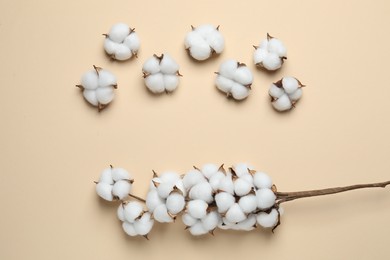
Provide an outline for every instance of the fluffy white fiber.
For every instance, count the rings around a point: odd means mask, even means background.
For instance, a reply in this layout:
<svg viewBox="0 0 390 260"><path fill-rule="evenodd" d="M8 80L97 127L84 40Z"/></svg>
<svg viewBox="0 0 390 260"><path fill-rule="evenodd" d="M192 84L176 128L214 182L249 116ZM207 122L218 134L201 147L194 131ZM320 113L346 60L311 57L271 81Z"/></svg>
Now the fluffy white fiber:
<svg viewBox="0 0 390 260"><path fill-rule="evenodd" d="M191 57L197 60L202 61L207 59L211 57L213 53L219 54L223 51L225 43L224 44L224 39L222 35L219 30L219 28L209 24L205 24L197 27L197 28L192 27L192 31L187 34L185 38L185 47L188 51Z"/></svg>
<svg viewBox="0 0 390 260"><path fill-rule="evenodd" d="M104 43L104 48L107 54L114 59L123 61L129 59L133 56L136 56L138 51L140 47L140 41L136 32L127 25L123 23L118 23L113 25L110 30L108 34L105 34L106 37Z"/></svg>
<svg viewBox="0 0 390 260"><path fill-rule="evenodd" d="M182 220L191 234L197 236L213 233L216 228L249 231L259 226L266 228L274 228L278 223L279 217L282 213L277 203L271 178L266 173L255 171L250 165L242 163L229 168L212 164L207 164L199 168L195 167L183 175L173 172L167 172L160 174L155 174L150 184L144 205L137 201L125 201L118 207L117 216L123 222L122 226L125 232L131 236L141 235L146 236L150 231L155 221L162 223L172 223L178 215L182 213ZM128 181L132 177L122 168L110 168L103 171L96 189L99 196L110 201L119 195L125 195L125 189L133 182ZM290 90L294 86L290 84Z"/></svg>
<svg viewBox="0 0 390 260"><path fill-rule="evenodd" d="M94 70L89 71L84 74L81 79L81 85L75 85L83 91L83 95L86 101L92 105L98 107L99 111L102 109L112 101L114 97L114 91L117 87L116 77L108 71L104 69L94 66Z"/></svg>
<svg viewBox="0 0 390 260"><path fill-rule="evenodd" d="M282 80L272 84L269 89L269 94L271 97L271 102L273 107L278 111L284 111L292 109L297 101L301 98L302 94L302 88L303 86L300 81L293 77L283 77Z"/></svg>
<svg viewBox="0 0 390 260"><path fill-rule="evenodd" d="M219 72L216 73L217 75L215 82L216 85L219 90L227 94L228 98L230 96L237 100L242 100L246 98L249 94L250 90L253 80L253 76L251 72L248 67L244 64L231 59L224 62L220 65Z"/></svg>
<svg viewBox="0 0 390 260"><path fill-rule="evenodd" d="M273 37L268 34L266 39L261 42L259 46L255 46L255 51L253 57L255 65L259 66L271 71L279 69L282 65L286 56L287 52L285 46L280 40Z"/></svg>
<svg viewBox="0 0 390 260"><path fill-rule="evenodd" d="M160 56L154 55L145 62L143 66L143 71L145 84L148 89L153 93L157 94L165 92L171 92L175 90L178 86L179 82L179 76L181 76L179 72L179 66L172 58L169 54L163 54Z"/></svg>
<svg viewBox="0 0 390 260"><path fill-rule="evenodd" d="M99 196L107 201L111 201L115 199L119 199L122 200L126 198L131 191L132 187L133 180L130 175L127 171L121 168L115 168L111 167L102 171L99 181L96 186L96 191Z"/></svg>

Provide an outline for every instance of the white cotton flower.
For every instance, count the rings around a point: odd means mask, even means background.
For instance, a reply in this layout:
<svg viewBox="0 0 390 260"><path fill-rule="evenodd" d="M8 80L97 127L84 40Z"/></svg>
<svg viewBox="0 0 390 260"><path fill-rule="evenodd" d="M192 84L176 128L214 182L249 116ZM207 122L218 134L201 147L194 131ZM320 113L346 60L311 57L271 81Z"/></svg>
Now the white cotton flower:
<svg viewBox="0 0 390 260"><path fill-rule="evenodd" d="M201 219L206 216L207 212L208 205L205 201L197 199L198 200L192 200L187 203L187 211L192 217L196 218Z"/></svg>
<svg viewBox="0 0 390 260"><path fill-rule="evenodd" d="M151 230L154 224L154 222L152 218L151 219L151 214L147 212L145 212L141 217L134 222L134 228L137 234L140 235L144 236L148 234Z"/></svg>
<svg viewBox="0 0 390 260"><path fill-rule="evenodd" d="M205 230L211 231L215 229L218 225L221 220L220 214L219 214L215 211L210 211L201 221L203 226Z"/></svg>
<svg viewBox="0 0 390 260"><path fill-rule="evenodd" d="M237 100L242 100L246 98L249 94L251 86L253 81L253 77L252 73L246 65L238 62L234 60L228 60L223 62L220 67L216 78L215 83L218 89L223 92Z"/></svg>
<svg viewBox="0 0 390 260"><path fill-rule="evenodd" d="M202 200L208 203L210 203L214 200L213 195L213 190L209 182L205 181L195 185L190 189L189 194L189 198L193 200L198 199Z"/></svg>
<svg viewBox="0 0 390 260"><path fill-rule="evenodd" d="M174 184L172 183L167 182L163 182L158 185L157 190L159 197L166 199L169 195L174 189Z"/></svg>
<svg viewBox="0 0 390 260"><path fill-rule="evenodd" d="M219 26L217 27L207 24L205 25L201 25L196 28L192 27L192 31L187 34L185 40L185 47L188 51L191 57L197 60L202 61L210 58L213 53L219 54L223 51L224 47L224 39L222 35L219 30Z"/></svg>
<svg viewBox="0 0 390 260"><path fill-rule="evenodd" d="M250 194L245 196L244 196L239 199L238 204L244 213L248 214L256 210L257 206L257 200L256 195L252 194Z"/></svg>
<svg viewBox="0 0 390 260"><path fill-rule="evenodd" d="M271 179L266 173L262 172L256 172L253 177L254 183L254 184L256 187L256 188L260 189L264 188L271 189L272 185L272 181Z"/></svg>
<svg viewBox="0 0 390 260"><path fill-rule="evenodd" d="M240 222L246 219L246 215L238 204L239 203L234 203L229 209L226 213L226 215L225 216L228 221L234 223Z"/></svg>
<svg viewBox="0 0 390 260"><path fill-rule="evenodd" d="M279 216L278 212L276 209L272 209L271 213L261 212L257 215L257 223L263 227L266 228L271 228L277 225Z"/></svg>
<svg viewBox="0 0 390 260"><path fill-rule="evenodd" d="M270 208L275 204L276 196L272 190L270 189L260 189L256 191L257 205L259 209L266 209Z"/></svg>
<svg viewBox="0 0 390 260"><path fill-rule="evenodd" d="M204 176L199 170L194 169L189 171L185 174L185 175L182 180L184 185L185 189L189 190L191 188L195 185L202 182L206 181L205 177Z"/></svg>
<svg viewBox="0 0 390 260"><path fill-rule="evenodd" d="M168 210L165 204L160 204L162 205L157 206L153 212L153 216L156 221L162 223L168 223L173 222L173 218L170 214L169 216Z"/></svg>
<svg viewBox="0 0 390 260"><path fill-rule="evenodd" d="M108 34L103 34L107 37L104 42L104 48L106 52L111 58L122 61L130 58L133 56L137 56L137 53L140 47L140 42L139 38L134 29L132 29L127 25L123 23L119 23L112 26Z"/></svg>
<svg viewBox="0 0 390 260"><path fill-rule="evenodd" d="M99 196L105 200L110 201L114 200L113 199L112 188L113 190L113 185L101 182L98 182L96 186L96 191Z"/></svg>
<svg viewBox="0 0 390 260"><path fill-rule="evenodd" d="M219 213L225 213L235 202L235 198L231 193L225 192L220 192L215 195L215 200L218 210Z"/></svg>
<svg viewBox="0 0 390 260"><path fill-rule="evenodd" d="M179 83L179 76L182 76L179 72L179 65L173 60L169 54L161 54L161 56L154 55L145 62L143 66L144 81L146 86L151 92L156 94L166 92L170 92L174 91L177 87Z"/></svg>
<svg viewBox="0 0 390 260"><path fill-rule="evenodd" d="M242 178L239 178L234 181L234 193L238 196L244 196L248 194L252 189L253 187L252 183L247 182L247 181Z"/></svg>
<svg viewBox="0 0 390 260"><path fill-rule="evenodd" d="M133 223L143 212L143 206L140 202L136 201L132 201L127 203L124 205L124 217L127 222Z"/></svg>
<svg viewBox="0 0 390 260"><path fill-rule="evenodd" d="M99 67L93 66L94 70L89 71L84 74L81 79L81 85L75 85L83 91L83 95L86 101L92 105L98 108L99 112L103 109L113 100L114 96L114 91L117 87L116 77L110 72Z"/></svg>
<svg viewBox="0 0 390 260"><path fill-rule="evenodd" d="M253 57L255 65L266 69L271 71L279 69L287 58L286 56L287 52L284 44L280 40L273 37L267 34L267 38L261 42L259 46L255 46L255 51Z"/></svg>
<svg viewBox="0 0 390 260"><path fill-rule="evenodd" d="M182 215L182 220L184 224L188 227L195 225L198 221L198 219L191 216L190 214L186 213Z"/></svg>
<svg viewBox="0 0 390 260"><path fill-rule="evenodd" d="M302 94L302 88L303 86L300 81L293 77L284 77L279 81L272 84L269 89L269 94L271 97L271 102L274 108L279 111L284 111L289 110L294 107L295 103L301 98Z"/></svg>
<svg viewBox="0 0 390 260"><path fill-rule="evenodd" d="M179 213L184 209L185 205L185 199L183 195L176 192L172 192L167 198L166 202L166 206L169 212L175 215Z"/></svg>

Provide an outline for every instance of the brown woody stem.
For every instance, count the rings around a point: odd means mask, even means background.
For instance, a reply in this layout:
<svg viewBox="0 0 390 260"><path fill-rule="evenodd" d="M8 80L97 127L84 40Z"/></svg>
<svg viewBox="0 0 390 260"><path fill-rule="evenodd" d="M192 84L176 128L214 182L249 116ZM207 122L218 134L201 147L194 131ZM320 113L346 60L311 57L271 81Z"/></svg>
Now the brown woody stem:
<svg viewBox="0 0 390 260"><path fill-rule="evenodd" d="M146 200L142 198L132 194L129 194L129 196L134 198L144 203L146 203Z"/></svg>
<svg viewBox="0 0 390 260"><path fill-rule="evenodd" d="M297 199L305 198L310 197L327 195L339 193L353 190L367 188L384 188L388 185L390 185L390 181L389 181L384 182L367 184L360 184L342 187L329 188L325 189L315 190L304 191L292 192L276 192L277 200L279 204L284 202L291 201Z"/></svg>

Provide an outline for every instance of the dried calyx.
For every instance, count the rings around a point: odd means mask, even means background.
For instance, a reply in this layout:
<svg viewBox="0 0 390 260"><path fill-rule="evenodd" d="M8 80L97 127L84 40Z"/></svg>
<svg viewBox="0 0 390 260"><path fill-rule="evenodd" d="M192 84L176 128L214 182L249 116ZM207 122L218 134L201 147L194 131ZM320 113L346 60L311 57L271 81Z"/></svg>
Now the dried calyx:
<svg viewBox="0 0 390 260"><path fill-rule="evenodd" d="M155 171L149 186L149 191L145 200L131 193L131 179L127 172L119 168L111 168L104 170L96 188L98 195L105 199L110 201L118 199L122 202L118 209L118 217L122 222L122 226L125 232L131 236L141 235L146 237L151 230L155 221L163 223L172 223L180 215L187 229L193 235L213 234L217 228L249 231L259 227L273 229L279 226L283 211L281 204L290 201L303 198L333 194L357 189L368 188L385 187L390 184L390 181L380 183L364 184L318 190L291 192L279 192L267 174L254 170L250 165L241 163L229 168L212 164L207 164L200 168L196 167L183 175L173 172L165 172L158 175ZM125 182L127 186L116 187L120 181ZM129 198L136 199L130 201Z"/></svg>

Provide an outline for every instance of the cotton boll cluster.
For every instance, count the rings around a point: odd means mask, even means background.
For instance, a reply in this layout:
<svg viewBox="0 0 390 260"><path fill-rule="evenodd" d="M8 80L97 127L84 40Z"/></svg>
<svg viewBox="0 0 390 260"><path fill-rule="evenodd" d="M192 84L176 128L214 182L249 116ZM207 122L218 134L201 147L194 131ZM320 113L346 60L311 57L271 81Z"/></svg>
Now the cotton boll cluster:
<svg viewBox="0 0 390 260"><path fill-rule="evenodd" d="M179 72L179 65L173 60L169 54L163 54L160 56L154 55L145 62L143 66L143 72L145 84L150 91L156 94L166 92L170 92L174 91L177 87L179 83L179 76L183 76Z"/></svg>
<svg viewBox="0 0 390 260"><path fill-rule="evenodd" d="M121 200L125 199L130 194L132 187L133 180L130 175L125 169L121 168L115 168L111 167L106 169L102 172L99 180L96 184L96 191L99 196L105 200L109 201L113 201L114 199Z"/></svg>
<svg viewBox="0 0 390 260"><path fill-rule="evenodd" d="M186 201L185 202L186 191L184 187L183 182L181 178L177 173L173 172L166 172L158 176L156 175L152 180L150 184L149 191L146 198L146 205L150 213L152 213L154 219L158 222L164 223L168 223L172 222L176 219L176 215L182 212L185 207Z"/></svg>
<svg viewBox="0 0 390 260"><path fill-rule="evenodd" d="M269 91L269 95L271 96L271 101L274 108L279 111L284 111L289 110L294 107L295 103L301 98L302 94L302 88L303 86L300 81L293 77L283 77L281 80L275 83L271 84Z"/></svg>
<svg viewBox="0 0 390 260"><path fill-rule="evenodd" d="M149 212L145 212L141 203L136 201L132 201L121 203L118 208L117 213L118 218L122 221L122 227L126 234L130 236L136 236L140 235L146 237L151 230L154 224L154 221Z"/></svg>
<svg viewBox="0 0 390 260"><path fill-rule="evenodd" d="M280 40L273 37L267 34L267 38L261 42L259 46L254 46L255 50L254 55L254 63L258 66L266 69L271 71L279 69L282 65L285 59L287 59L286 55L287 51L284 45Z"/></svg>
<svg viewBox="0 0 390 260"><path fill-rule="evenodd" d="M219 72L216 72L217 76L215 83L218 89L223 92L237 100L242 100L246 98L249 94L253 80L253 75L249 69L246 65L235 60L227 60L220 65Z"/></svg>
<svg viewBox="0 0 390 260"><path fill-rule="evenodd" d="M119 23L112 26L108 34L103 34L107 37L104 42L104 48L107 54L111 56L114 59L123 61L129 59L133 56L136 56L140 46L140 41L134 29L131 28L127 25L123 23Z"/></svg>
<svg viewBox="0 0 390 260"><path fill-rule="evenodd" d="M219 30L219 26L217 27L207 24L206 25L202 25L195 28L192 25L192 31L187 34L185 38L185 47L188 51L191 57L197 60L202 61L210 58L213 53L219 54L223 51L224 47L224 39L222 35Z"/></svg>
<svg viewBox="0 0 390 260"><path fill-rule="evenodd" d="M99 112L106 107L114 98L114 91L117 87L117 81L115 76L110 72L106 70L99 67L93 66L94 70L89 71L84 74L81 79L81 85L75 85L83 91L83 95L86 101L92 105L98 107Z"/></svg>

